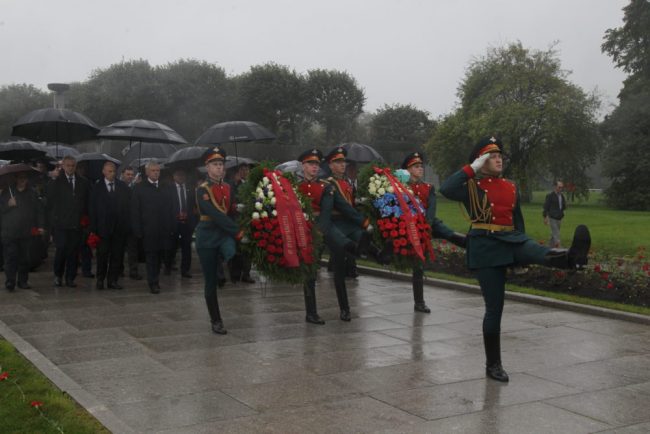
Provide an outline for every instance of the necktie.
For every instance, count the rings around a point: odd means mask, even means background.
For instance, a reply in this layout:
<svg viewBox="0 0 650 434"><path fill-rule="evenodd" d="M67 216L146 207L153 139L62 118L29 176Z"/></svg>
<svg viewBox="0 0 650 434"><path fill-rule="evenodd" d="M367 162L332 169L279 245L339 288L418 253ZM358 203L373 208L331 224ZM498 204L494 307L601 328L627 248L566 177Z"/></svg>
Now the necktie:
<svg viewBox="0 0 650 434"><path fill-rule="evenodd" d="M181 197L181 212L184 213L186 212L186 194L185 189L183 185L180 185Z"/></svg>
<svg viewBox="0 0 650 434"><path fill-rule="evenodd" d="M114 191L113 183L111 181L109 184L109 193L113 193Z"/></svg>
<svg viewBox="0 0 650 434"><path fill-rule="evenodd" d="M74 177L72 176L70 176L68 177L69 183L74 194Z"/></svg>

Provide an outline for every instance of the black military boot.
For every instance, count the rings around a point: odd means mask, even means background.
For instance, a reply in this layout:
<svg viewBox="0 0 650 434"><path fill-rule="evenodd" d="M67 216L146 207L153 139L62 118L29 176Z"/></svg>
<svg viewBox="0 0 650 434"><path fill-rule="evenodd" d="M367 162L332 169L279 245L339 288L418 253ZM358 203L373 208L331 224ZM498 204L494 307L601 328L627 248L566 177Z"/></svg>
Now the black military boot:
<svg viewBox="0 0 650 434"><path fill-rule="evenodd" d="M575 230L571 246L568 251L568 263L570 268L582 269L587 265L588 259L588 255L591 244L591 239L589 229L584 225L578 225Z"/></svg>
<svg viewBox="0 0 650 434"><path fill-rule="evenodd" d="M449 241L457 246L462 248L465 249L467 245L467 236L464 234L457 232L453 232L453 234L449 237L448 241Z"/></svg>
<svg viewBox="0 0 650 434"><path fill-rule="evenodd" d="M500 333L483 333L486 358L486 374L488 377L501 382L508 382L509 378L501 363L500 350Z"/></svg>
<svg viewBox="0 0 650 434"><path fill-rule="evenodd" d="M553 248L545 255L544 262L544 266L555 268L565 269L569 268L568 249Z"/></svg>
<svg viewBox="0 0 650 434"><path fill-rule="evenodd" d="M413 275L412 282L413 286L414 306L414 311L419 312L426 313L430 313L431 311L429 307L426 304L423 297L423 287L424 283L422 270L414 270Z"/></svg>
<svg viewBox="0 0 650 434"><path fill-rule="evenodd" d="M310 280L303 285L304 292L306 315L305 320L309 323L320 325L326 324L319 316L317 312L316 300L315 291L315 280Z"/></svg>
<svg viewBox="0 0 650 434"><path fill-rule="evenodd" d="M205 298L211 322L211 329L213 333L223 335L227 334L227 330L224 327L223 322L220 316L220 312L217 299L214 297L206 297Z"/></svg>

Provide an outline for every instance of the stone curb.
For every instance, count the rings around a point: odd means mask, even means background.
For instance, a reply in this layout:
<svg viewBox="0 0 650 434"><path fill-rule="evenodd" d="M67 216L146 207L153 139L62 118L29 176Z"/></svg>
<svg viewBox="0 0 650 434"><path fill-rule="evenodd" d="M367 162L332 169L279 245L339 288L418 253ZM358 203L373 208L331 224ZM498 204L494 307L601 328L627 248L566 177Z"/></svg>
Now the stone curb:
<svg viewBox="0 0 650 434"><path fill-rule="evenodd" d="M113 433L124 433L131 434L136 432L126 425L110 410L71 378L30 344L8 327L4 322L0 321L0 336L4 337L11 344L42 373L63 392L68 395L100 422L106 428Z"/></svg>
<svg viewBox="0 0 650 434"><path fill-rule="evenodd" d="M582 313L586 313L609 318L650 325L650 316L625 312L599 307L570 302L539 296L506 291L506 299L511 300L557 308ZM425 283L448 289L452 289L476 294L480 294L480 287L475 285L427 277L425 275ZM409 274L364 266L356 266L359 272L369 275L400 280L410 282L412 276Z"/></svg>

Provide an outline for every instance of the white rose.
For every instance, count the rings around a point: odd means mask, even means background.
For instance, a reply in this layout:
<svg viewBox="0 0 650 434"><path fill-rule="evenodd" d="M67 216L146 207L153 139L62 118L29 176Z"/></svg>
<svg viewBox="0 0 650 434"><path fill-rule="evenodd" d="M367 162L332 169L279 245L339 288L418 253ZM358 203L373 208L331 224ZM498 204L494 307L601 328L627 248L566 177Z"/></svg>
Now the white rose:
<svg viewBox="0 0 650 434"><path fill-rule="evenodd" d="M268 177L263 177L262 180L263 185L266 186L270 183L270 181Z"/></svg>
<svg viewBox="0 0 650 434"><path fill-rule="evenodd" d="M272 197L270 201L271 206L272 205L275 205L276 203L276 198L274 197Z"/></svg>
<svg viewBox="0 0 650 434"><path fill-rule="evenodd" d="M382 183L381 180L378 179L374 181L375 185L379 187L379 185L380 187Z"/></svg>
<svg viewBox="0 0 650 434"><path fill-rule="evenodd" d="M382 187L378 189L377 193L380 195L384 195L386 192L386 190Z"/></svg>
<svg viewBox="0 0 650 434"><path fill-rule="evenodd" d="M253 212L252 215L252 219L254 220L258 220L260 218L260 214L257 212Z"/></svg>
<svg viewBox="0 0 650 434"><path fill-rule="evenodd" d="M272 198L274 197L274 192L271 190L269 190L267 194L267 197Z"/></svg>
<svg viewBox="0 0 650 434"><path fill-rule="evenodd" d="M376 178L375 176L372 176L369 178L370 182L373 182L373 184L376 179Z"/></svg>
<svg viewBox="0 0 650 434"><path fill-rule="evenodd" d="M275 218L277 216L277 212L274 208L274 210L272 210L272 214Z"/></svg>
<svg viewBox="0 0 650 434"><path fill-rule="evenodd" d="M264 205L260 202L256 202L255 205L255 209L259 211L260 210L262 210L263 206Z"/></svg>
<svg viewBox="0 0 650 434"><path fill-rule="evenodd" d="M387 192L392 193L394 192L394 188L391 186L390 186L387 188Z"/></svg>
<svg viewBox="0 0 650 434"><path fill-rule="evenodd" d="M268 218L268 213L267 211L263 211L261 214L261 217L264 218Z"/></svg>
<svg viewBox="0 0 650 434"><path fill-rule="evenodd" d="M263 191L257 194L259 195L257 197L260 199L264 199L265 197L265 195Z"/></svg>
<svg viewBox="0 0 650 434"><path fill-rule="evenodd" d="M377 188L374 184L370 184L368 188L370 194L375 194L377 190Z"/></svg>
<svg viewBox="0 0 650 434"><path fill-rule="evenodd" d="M262 193L263 193L263 191L261 187L257 187L256 192L257 194Z"/></svg>

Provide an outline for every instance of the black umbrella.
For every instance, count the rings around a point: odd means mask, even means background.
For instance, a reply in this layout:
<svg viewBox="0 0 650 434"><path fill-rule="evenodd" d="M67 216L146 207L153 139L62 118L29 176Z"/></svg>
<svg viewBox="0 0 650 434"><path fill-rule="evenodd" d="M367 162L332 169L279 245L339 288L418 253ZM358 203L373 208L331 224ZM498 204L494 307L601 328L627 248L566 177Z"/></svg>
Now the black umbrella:
<svg viewBox="0 0 650 434"><path fill-rule="evenodd" d="M97 137L114 140L123 140L131 142L143 142L166 143L180 145L188 142L175 131L167 125L153 121L141 119L135 119L133 120L125 120L119 121L102 128Z"/></svg>
<svg viewBox="0 0 650 434"><path fill-rule="evenodd" d="M83 163L86 167L85 176L92 181L93 181L103 178L103 166L108 160L118 166L122 165L121 161L103 153L91 152L80 154L77 158L78 163Z"/></svg>
<svg viewBox="0 0 650 434"><path fill-rule="evenodd" d="M356 143L346 143L339 146L347 150L347 155L346 160L358 163L368 163L372 161L384 162L385 161L381 155L372 147L368 145Z"/></svg>
<svg viewBox="0 0 650 434"><path fill-rule="evenodd" d="M152 143L147 142L143 143L137 143L128 148L123 149L124 156L123 161L125 162L129 162L135 159L152 158L166 159L174 153L177 149L174 145L167 143Z"/></svg>
<svg viewBox="0 0 650 434"><path fill-rule="evenodd" d="M246 142L272 140L276 138L275 134L262 126L256 123L248 121L230 121L216 124L207 129L195 142L197 145L201 145L234 143L235 149L235 156L238 156L237 145L238 142Z"/></svg>
<svg viewBox="0 0 650 434"><path fill-rule="evenodd" d="M58 145L52 145L46 146L47 156L59 160L66 156L72 156L76 158L80 153L77 149L68 146Z"/></svg>
<svg viewBox="0 0 650 434"><path fill-rule="evenodd" d="M225 169L230 169L242 165L246 165L253 166L259 163L255 160L250 158L233 156L226 156Z"/></svg>
<svg viewBox="0 0 650 434"><path fill-rule="evenodd" d="M202 157L204 152L209 148L201 146L190 146L178 150L170 155L165 165L166 168L177 169L189 169L198 167L203 165Z"/></svg>
<svg viewBox="0 0 650 434"><path fill-rule="evenodd" d="M104 153L92 152L84 153L78 155L77 160L78 162L87 161L89 162L94 161L99 161L104 162L109 161L114 163L117 165L121 165L122 163L121 161L108 155Z"/></svg>
<svg viewBox="0 0 650 434"><path fill-rule="evenodd" d="M47 152L46 146L27 140L14 140L11 141L0 143L0 159L9 160L18 160L25 161L39 158L45 156Z"/></svg>
<svg viewBox="0 0 650 434"><path fill-rule="evenodd" d="M139 169L144 167L148 162L153 161L158 163L162 165L166 163L167 159L163 158L144 157L139 159L135 159L129 162L128 166L135 169Z"/></svg>
<svg viewBox="0 0 650 434"><path fill-rule="evenodd" d="M95 138L99 130L98 126L91 120L84 115L67 109L46 108L36 110L29 113L20 118L13 126L12 131L12 136L24 137L39 142L61 142L71 144Z"/></svg>
<svg viewBox="0 0 650 434"><path fill-rule="evenodd" d="M16 174L21 173L25 173L31 177L36 177L42 173L31 166L21 163L16 164L8 164L0 167L0 186L4 186L8 184L13 178Z"/></svg>

